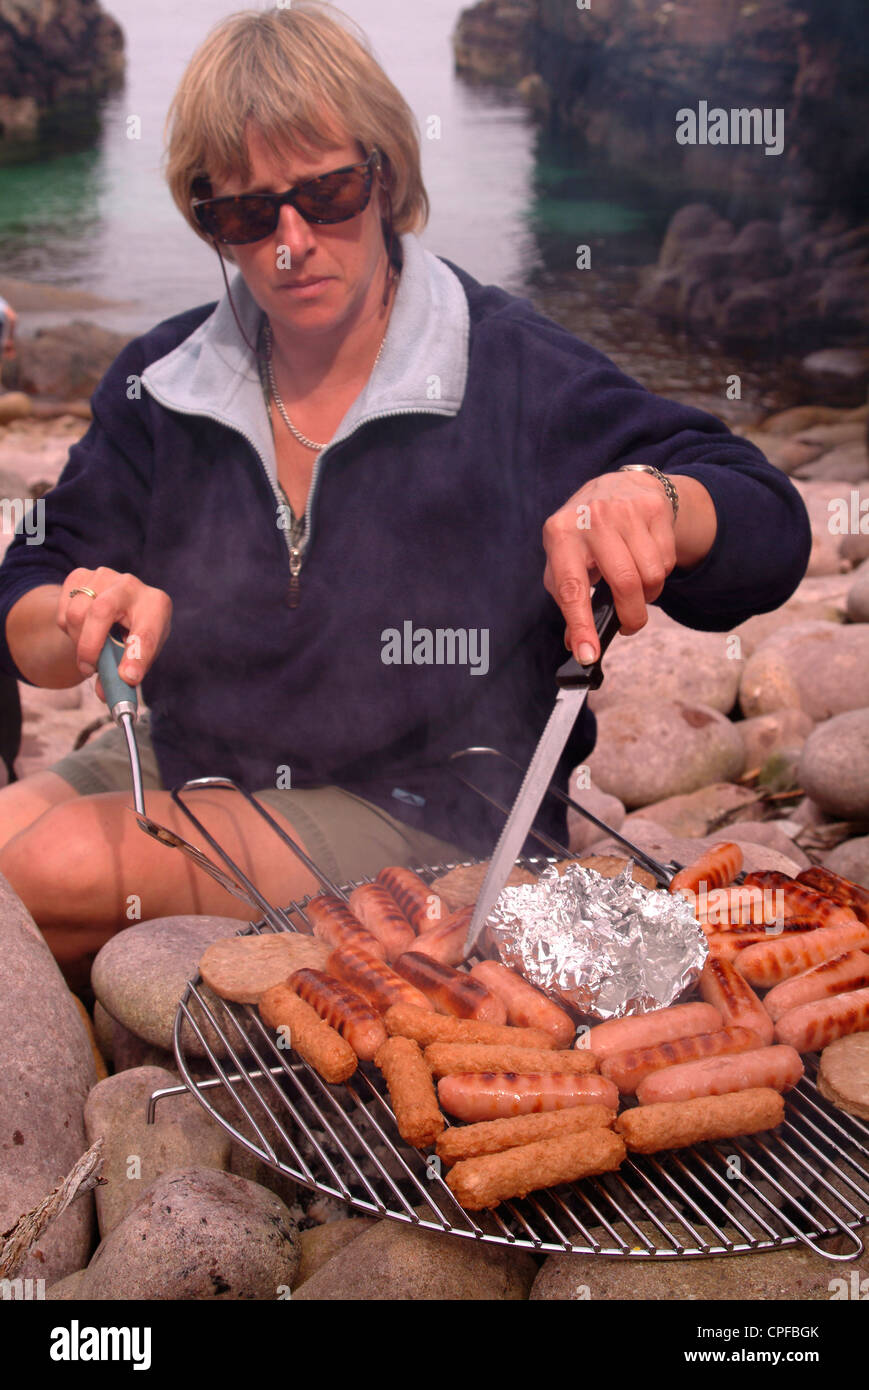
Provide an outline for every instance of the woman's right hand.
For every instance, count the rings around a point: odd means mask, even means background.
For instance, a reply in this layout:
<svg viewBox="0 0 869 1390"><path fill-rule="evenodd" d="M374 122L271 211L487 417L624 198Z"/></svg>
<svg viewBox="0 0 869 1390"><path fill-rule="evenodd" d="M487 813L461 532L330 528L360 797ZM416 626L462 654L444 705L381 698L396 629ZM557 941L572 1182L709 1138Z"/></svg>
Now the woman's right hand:
<svg viewBox="0 0 869 1390"><path fill-rule="evenodd" d="M116 623L127 629L126 652L118 667L121 678L131 686L139 685L159 653L170 631L173 605L169 595L161 590L147 585L132 575L101 567L94 570L79 568L69 573L62 587L57 606L57 625L75 644L75 660L84 677L94 674L101 651L112 626ZM83 592L70 597L70 591L77 588L94 590L95 599Z"/></svg>

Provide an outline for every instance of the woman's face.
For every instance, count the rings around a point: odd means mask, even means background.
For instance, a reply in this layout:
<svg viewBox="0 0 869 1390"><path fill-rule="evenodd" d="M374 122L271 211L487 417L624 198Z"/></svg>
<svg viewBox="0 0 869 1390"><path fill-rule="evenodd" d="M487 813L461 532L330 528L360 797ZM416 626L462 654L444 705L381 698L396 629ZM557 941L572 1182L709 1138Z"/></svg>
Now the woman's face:
<svg viewBox="0 0 869 1390"><path fill-rule="evenodd" d="M252 295L273 324L279 323L303 335L320 336L347 329L376 312L382 297L386 264L378 185L375 180L367 209L348 221L330 225L309 224L293 207L284 204L274 234L257 242L232 247L235 261ZM251 129L248 140L252 177L244 184L238 177L213 184L213 196L232 195L248 192L283 192L301 181L364 160L364 150L353 140L332 146L320 154L308 158L291 151L276 159L257 130ZM313 281L309 288L293 289L294 284Z"/></svg>

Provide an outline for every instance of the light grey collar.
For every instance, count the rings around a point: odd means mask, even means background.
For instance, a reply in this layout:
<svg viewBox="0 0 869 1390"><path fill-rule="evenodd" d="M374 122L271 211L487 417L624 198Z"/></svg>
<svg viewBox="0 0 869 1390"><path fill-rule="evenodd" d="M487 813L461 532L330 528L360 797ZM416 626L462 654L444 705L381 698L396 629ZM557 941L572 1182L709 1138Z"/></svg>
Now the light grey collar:
<svg viewBox="0 0 869 1390"><path fill-rule="evenodd" d="M333 437L333 443L350 435L362 422L379 415L419 411L455 416L463 400L468 368L469 314L466 294L456 275L411 233L401 236L404 260L381 357L363 390L347 411ZM141 379L152 398L171 410L207 416L242 433L256 448L273 483L276 478L273 439L256 365L238 330L226 293L211 314L184 342L146 368ZM249 340L255 343L261 312L239 273L230 285L238 316Z"/></svg>

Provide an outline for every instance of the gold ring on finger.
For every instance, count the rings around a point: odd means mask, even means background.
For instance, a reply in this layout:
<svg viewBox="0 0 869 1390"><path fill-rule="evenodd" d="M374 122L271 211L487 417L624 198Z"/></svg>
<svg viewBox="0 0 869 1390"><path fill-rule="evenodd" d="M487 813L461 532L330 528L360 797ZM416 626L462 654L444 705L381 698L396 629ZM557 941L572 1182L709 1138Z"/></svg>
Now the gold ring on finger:
<svg viewBox="0 0 869 1390"><path fill-rule="evenodd" d="M69 591L69 597L73 597L79 594L84 594L94 599L98 596L90 587L77 587Z"/></svg>

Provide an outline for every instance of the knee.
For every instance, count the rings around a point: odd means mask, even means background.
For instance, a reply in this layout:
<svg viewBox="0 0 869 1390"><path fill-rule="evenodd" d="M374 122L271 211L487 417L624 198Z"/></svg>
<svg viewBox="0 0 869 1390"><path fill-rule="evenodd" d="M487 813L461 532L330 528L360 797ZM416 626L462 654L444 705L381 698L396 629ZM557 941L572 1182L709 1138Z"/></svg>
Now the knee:
<svg viewBox="0 0 869 1390"><path fill-rule="evenodd" d="M30 826L17 834L0 849L0 871L34 914L44 904L65 902L72 912L79 901L93 891L97 881L97 858L80 825L76 825L75 807L60 806L47 811Z"/></svg>

